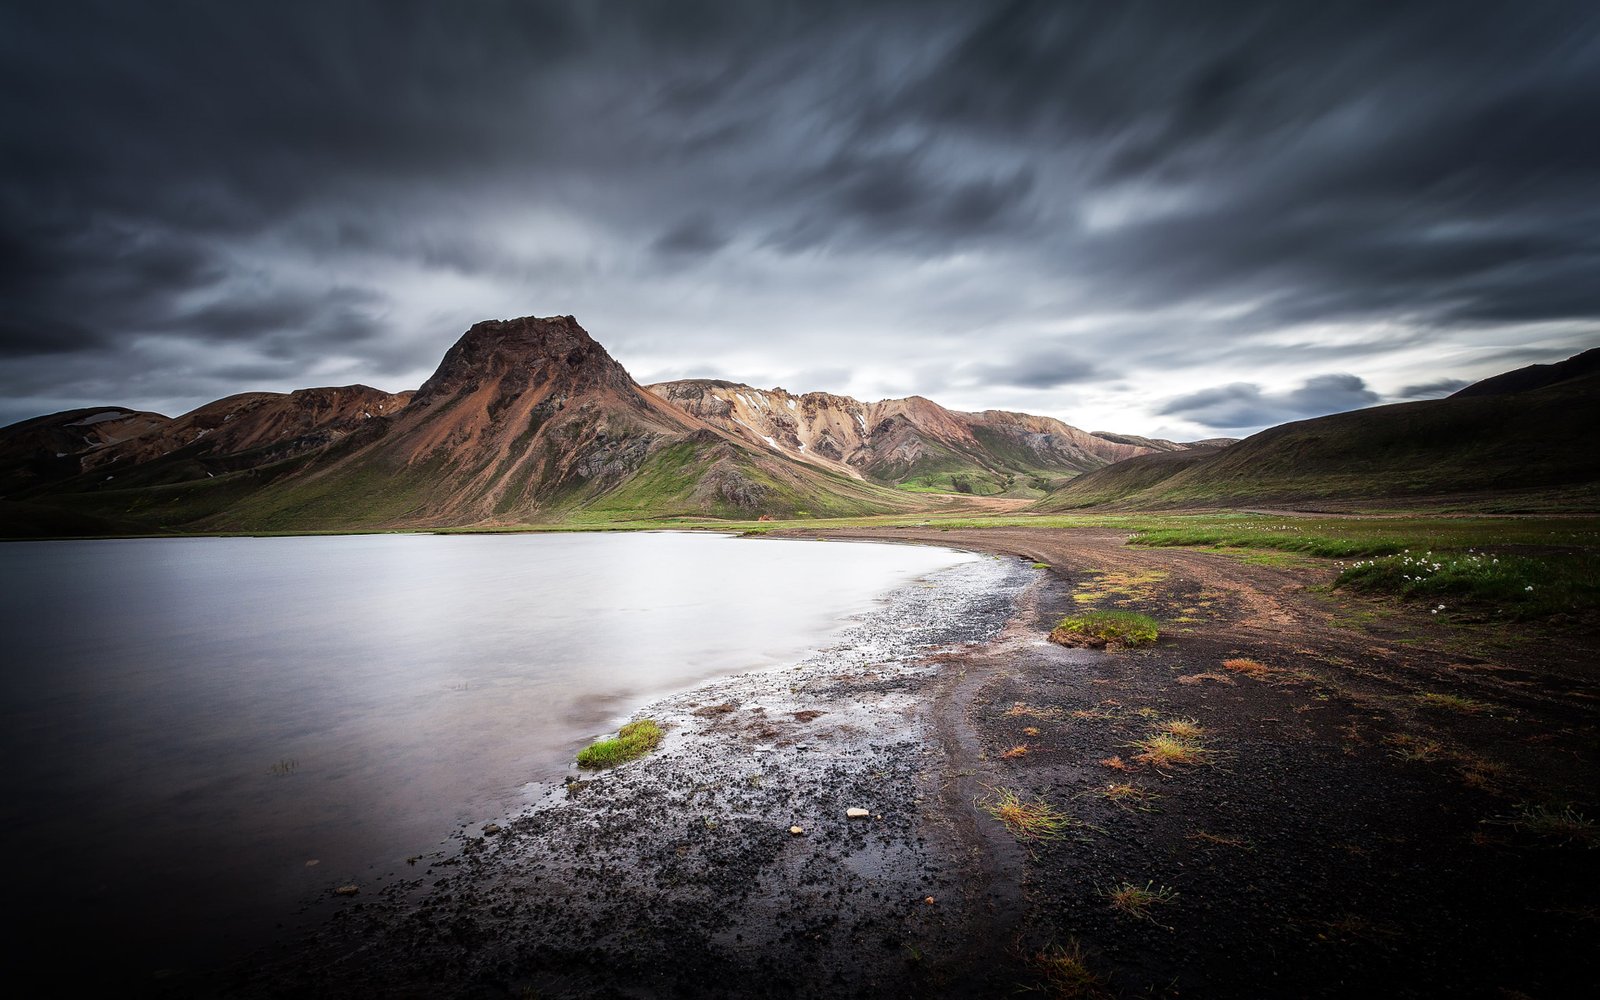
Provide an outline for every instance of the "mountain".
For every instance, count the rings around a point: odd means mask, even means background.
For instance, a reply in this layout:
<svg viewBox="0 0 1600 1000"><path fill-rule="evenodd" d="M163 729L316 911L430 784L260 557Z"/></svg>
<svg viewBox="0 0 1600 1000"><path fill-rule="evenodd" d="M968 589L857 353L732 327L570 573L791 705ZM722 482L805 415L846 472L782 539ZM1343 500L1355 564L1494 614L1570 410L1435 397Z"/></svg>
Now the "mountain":
<svg viewBox="0 0 1600 1000"><path fill-rule="evenodd" d="M1600 453L1589 438L1600 421L1600 351L1491 378L1444 399L1377 407L1274 427L1240 442L1179 443L1103 432L1091 434L1050 418L1003 411L954 412L920 396L869 403L831 394L760 390L729 381L689 380L642 387L570 316L483 322L464 332L416 392L389 393L363 385L232 395L175 418L114 406L75 409L0 427L0 535L12 537L188 531L348 530L636 521L678 517L839 516L931 510L952 502L943 491L1042 497L1031 509L1282 506L1335 509L1425 501L1497 509L1600 504Z"/></svg>
<svg viewBox="0 0 1600 1000"><path fill-rule="evenodd" d="M171 418L155 413L132 410L115 405L71 410L25 420L0 430L0 483L6 484L7 493L34 491L83 473L83 457L99 449L106 448L160 429L171 423Z"/></svg>
<svg viewBox="0 0 1600 1000"><path fill-rule="evenodd" d="M387 394L363 386L306 390L286 396L250 393L212 403L175 420L146 414L144 431L97 443L75 429L88 410L0 429L0 456L28 455L13 466L38 465L42 451L76 435L83 447L58 457L54 478L9 476L0 480L8 533L25 535L36 522L56 526L73 517L126 530L289 530L515 524L582 514L594 518L848 514L907 509L914 500L896 492L753 447L646 392L569 316L484 322L471 327L447 352L437 370L415 393ZM131 411L109 409L89 428L136 421Z"/></svg>
<svg viewBox="0 0 1600 1000"><path fill-rule="evenodd" d="M1276 426L1223 449L1137 458L1081 476L1035 504L1033 510L1060 511L1099 507L1140 509L1259 506L1342 509L1356 505L1391 506L1425 501L1499 510L1535 509L1552 505L1594 506L1600 499L1600 448L1594 447L1593 428L1600 426L1600 352L1591 351L1558 365L1538 366L1486 380L1443 399L1380 406Z"/></svg>
<svg viewBox="0 0 1600 1000"><path fill-rule="evenodd" d="M997 410L969 413L949 410L920 396L866 403L849 397L817 392L795 395L781 388L766 390L723 380L694 379L653 384L647 389L691 415L748 442L799 461L857 478L895 485L904 490L1037 496L1061 479L1152 451L1183 449L1185 445L1086 432L1051 418Z"/></svg>

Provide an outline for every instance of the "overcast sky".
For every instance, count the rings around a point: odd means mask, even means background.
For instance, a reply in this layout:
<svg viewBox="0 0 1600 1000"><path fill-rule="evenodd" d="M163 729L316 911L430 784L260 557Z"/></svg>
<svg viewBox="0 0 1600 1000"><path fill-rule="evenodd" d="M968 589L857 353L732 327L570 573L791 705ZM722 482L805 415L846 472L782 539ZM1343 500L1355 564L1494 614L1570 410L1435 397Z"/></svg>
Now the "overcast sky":
<svg viewBox="0 0 1600 1000"><path fill-rule="evenodd" d="M232 392L363 382L393 391L418 386L465 327L480 319L571 313L642 382L701 375L869 398L921 394L959 409L1003 408L1050 414L1087 429L1186 437L1241 435L1275 423L1382 402L1441 395L1473 379L1600 345L1600 3L1573 2L1171 3L691 3L111 2L0 0L0 423L70 407L110 402L174 414Z"/></svg>

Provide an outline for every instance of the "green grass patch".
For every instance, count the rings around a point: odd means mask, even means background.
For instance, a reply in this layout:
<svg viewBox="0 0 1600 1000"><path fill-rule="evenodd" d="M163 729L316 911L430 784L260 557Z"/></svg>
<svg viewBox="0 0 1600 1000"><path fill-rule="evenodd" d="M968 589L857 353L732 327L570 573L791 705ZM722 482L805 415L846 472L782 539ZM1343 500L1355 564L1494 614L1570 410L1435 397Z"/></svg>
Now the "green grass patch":
<svg viewBox="0 0 1600 1000"><path fill-rule="evenodd" d="M1091 611L1082 614L1064 617L1050 634L1050 640L1066 645L1139 647L1154 644L1160 635L1157 621L1149 616L1129 611Z"/></svg>
<svg viewBox="0 0 1600 1000"><path fill-rule="evenodd" d="M1395 555L1358 561L1342 570L1333 585L1359 592L1393 594L1405 599L1433 602L1432 613L1446 612L1462 605L1491 605L1511 618L1537 618L1563 613L1591 612L1600 606L1600 557L1588 552L1559 552L1537 555L1496 555L1471 551L1464 553L1405 552Z"/></svg>
<svg viewBox="0 0 1600 1000"><path fill-rule="evenodd" d="M642 756L658 746L662 738L662 731L656 722L646 719L630 723L620 728L617 738L599 741L583 749L577 756L578 766L585 768L599 768L610 767Z"/></svg>
<svg viewBox="0 0 1600 1000"><path fill-rule="evenodd" d="M1128 543L1149 546L1207 546L1278 550L1336 559L1376 557L1428 550L1457 551L1507 545L1595 547L1600 541L1600 522L1593 517L1545 518L1422 516L1394 517L1293 517L1253 514L1215 514L1205 515L1127 517L1135 533Z"/></svg>

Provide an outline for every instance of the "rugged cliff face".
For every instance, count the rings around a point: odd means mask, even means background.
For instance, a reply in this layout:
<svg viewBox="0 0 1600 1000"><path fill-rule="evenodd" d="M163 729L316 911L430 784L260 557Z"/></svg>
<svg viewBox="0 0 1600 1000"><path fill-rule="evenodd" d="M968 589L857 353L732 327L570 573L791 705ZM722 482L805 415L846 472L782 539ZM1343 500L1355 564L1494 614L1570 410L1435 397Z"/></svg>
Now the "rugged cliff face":
<svg viewBox="0 0 1600 1000"><path fill-rule="evenodd" d="M869 403L828 393L793 394L780 388L765 390L721 380L686 380L649 385L649 390L687 412L730 433L790 457L861 478L914 488L1034 495L1060 479L1151 451L1182 449L1183 445L1091 434L1052 418L994 410L977 413L954 412L920 396Z"/></svg>
<svg viewBox="0 0 1600 1000"><path fill-rule="evenodd" d="M583 514L596 517L654 517L686 514L743 517L801 511L849 513L894 508L901 500L888 491L856 485L758 449L643 390L571 316L483 322L466 331L404 409L384 423L382 434L344 450L251 505L251 515L269 520L334 522L347 517L353 500L373 522L429 524L525 523Z"/></svg>

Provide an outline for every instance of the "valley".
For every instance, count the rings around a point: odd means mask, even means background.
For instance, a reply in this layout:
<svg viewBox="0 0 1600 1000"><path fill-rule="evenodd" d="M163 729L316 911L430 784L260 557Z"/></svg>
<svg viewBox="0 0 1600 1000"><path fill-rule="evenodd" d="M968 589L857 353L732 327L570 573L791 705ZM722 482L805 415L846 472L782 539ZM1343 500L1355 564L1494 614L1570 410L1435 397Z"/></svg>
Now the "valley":
<svg viewBox="0 0 1600 1000"><path fill-rule="evenodd" d="M244 962L164 973L155 996L616 995L994 996L1024 989L1071 997L1218 995L1563 995L1597 985L1580 956L1592 929L1600 720L1600 469L1584 438L1597 410L1597 352L1487 380L1444 399L1373 407L1274 427L1246 439L1176 442L1081 430L1051 418L1001 411L955 412L921 397L873 402L709 379L640 386L571 317L482 322L464 334L414 393L359 387L234 395L175 419L119 407L78 409L0 428L0 514L7 537L410 533L477 536L653 530L744 535L740 544L892 542L982 553L994 566L988 584L951 590L937 573L864 610L850 638L797 663L708 682L636 707L653 738L615 768L571 769L537 807L461 827L443 847L372 883L327 884L301 908L312 917ZM1135 624L1150 645L1069 649L1051 641L1104 617Z"/></svg>

